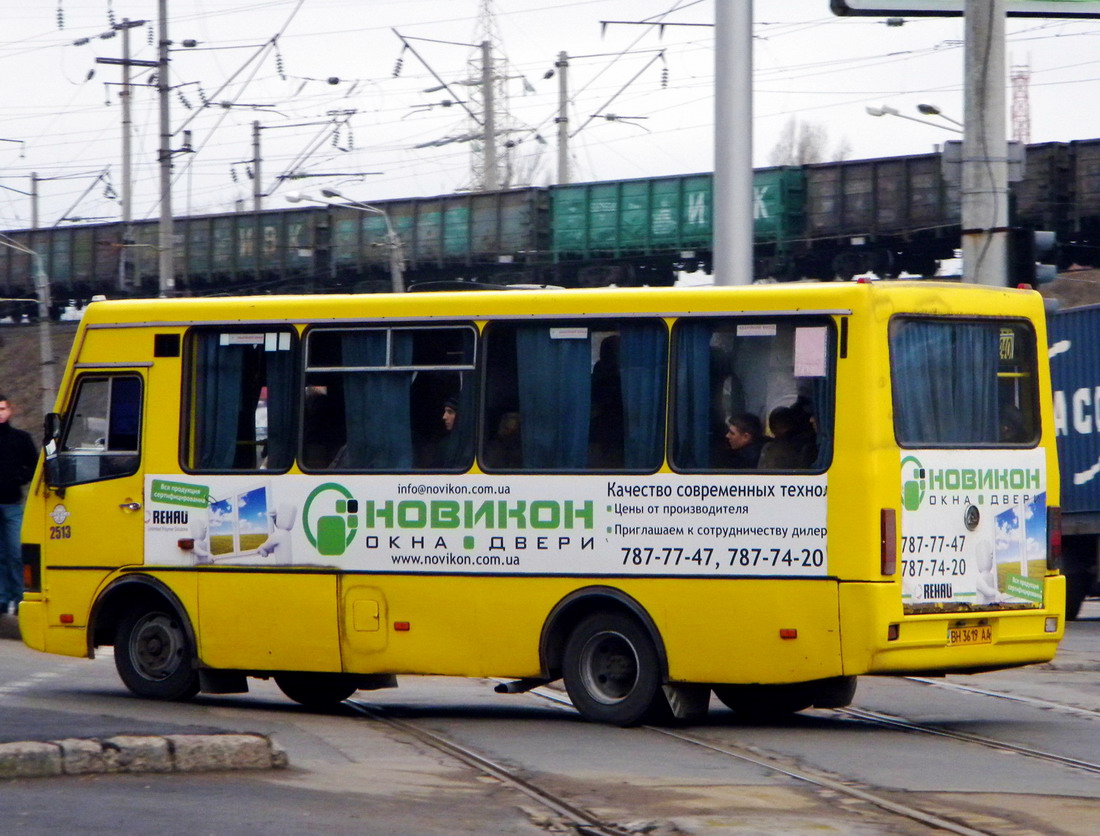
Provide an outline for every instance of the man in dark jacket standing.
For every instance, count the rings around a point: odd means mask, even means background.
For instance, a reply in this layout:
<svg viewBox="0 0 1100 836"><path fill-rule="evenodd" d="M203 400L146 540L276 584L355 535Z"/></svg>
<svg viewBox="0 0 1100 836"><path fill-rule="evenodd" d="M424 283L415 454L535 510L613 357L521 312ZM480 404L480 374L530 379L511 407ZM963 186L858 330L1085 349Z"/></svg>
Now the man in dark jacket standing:
<svg viewBox="0 0 1100 836"><path fill-rule="evenodd" d="M0 393L0 614L14 612L23 595L23 575L21 549L21 529L23 513L23 488L32 478L37 458L36 448L29 434L10 425L12 409L7 397Z"/></svg>

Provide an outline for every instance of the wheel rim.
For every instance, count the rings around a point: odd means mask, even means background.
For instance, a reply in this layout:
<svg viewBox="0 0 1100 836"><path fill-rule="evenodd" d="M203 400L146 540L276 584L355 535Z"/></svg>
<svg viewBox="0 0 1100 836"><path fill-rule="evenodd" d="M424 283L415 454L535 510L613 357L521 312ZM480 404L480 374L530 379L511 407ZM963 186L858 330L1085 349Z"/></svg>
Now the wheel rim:
<svg viewBox="0 0 1100 836"><path fill-rule="evenodd" d="M638 682L639 664L637 653L632 643L622 634L615 632L602 632L590 637L581 650L580 659L581 674L586 691L595 700L606 705L619 703L629 696Z"/></svg>
<svg viewBox="0 0 1100 836"><path fill-rule="evenodd" d="M184 638L177 624L165 614L151 614L142 618L135 626L131 634L129 645L130 656L134 669L146 679L157 681L170 677L177 670L183 654Z"/></svg>

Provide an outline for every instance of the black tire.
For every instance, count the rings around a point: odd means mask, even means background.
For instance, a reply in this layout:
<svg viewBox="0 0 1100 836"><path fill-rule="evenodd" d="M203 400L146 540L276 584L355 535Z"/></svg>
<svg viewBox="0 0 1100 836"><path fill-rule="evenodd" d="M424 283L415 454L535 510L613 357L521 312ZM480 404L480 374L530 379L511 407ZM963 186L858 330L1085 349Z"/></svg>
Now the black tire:
<svg viewBox="0 0 1100 836"><path fill-rule="evenodd" d="M587 720L621 726L634 725L661 711L665 702L661 684L658 656L652 639L636 620L624 614L612 613L596 613L583 619L571 632L565 647L563 673L566 689L575 707Z"/></svg>
<svg viewBox="0 0 1100 836"><path fill-rule="evenodd" d="M184 621L174 609L167 605L150 605L129 610L119 623L114 642L114 657L119 676L130 691L141 697L163 700L186 700L198 693L200 687L194 648Z"/></svg>
<svg viewBox="0 0 1100 836"><path fill-rule="evenodd" d="M1083 603L1094 583L1094 579L1091 574L1081 573L1066 574L1066 620L1077 620Z"/></svg>
<svg viewBox="0 0 1100 836"><path fill-rule="evenodd" d="M853 701L857 686L857 676L840 676L815 681L807 684L812 688L814 707L830 709L847 707Z"/></svg>
<svg viewBox="0 0 1100 836"><path fill-rule="evenodd" d="M779 719L810 707L814 704L815 693L809 683L796 683L792 684L760 685L727 685L713 686L714 693L723 704L744 718L753 721L766 721Z"/></svg>
<svg viewBox="0 0 1100 836"><path fill-rule="evenodd" d="M309 708L319 710L329 709L344 701L359 689L355 681L341 674L325 673L286 673L274 675L274 680L282 692L290 699Z"/></svg>

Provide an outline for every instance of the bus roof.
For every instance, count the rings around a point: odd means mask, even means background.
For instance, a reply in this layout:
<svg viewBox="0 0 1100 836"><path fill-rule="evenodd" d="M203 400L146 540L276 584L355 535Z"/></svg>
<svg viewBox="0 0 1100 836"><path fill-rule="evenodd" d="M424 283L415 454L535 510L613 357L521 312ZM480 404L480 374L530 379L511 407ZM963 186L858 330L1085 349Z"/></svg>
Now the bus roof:
<svg viewBox="0 0 1100 836"><path fill-rule="evenodd" d="M818 312L845 313L887 303L889 311L917 311L924 313L1041 316L1043 298L1034 291L945 282L912 281L858 283L788 283L725 287L661 288L534 289L469 292L439 292L404 294L330 294L223 297L186 297L92 302L83 317L84 326L133 325L173 325L265 321L309 322L431 318L459 319L646 314L674 316L690 313L763 312Z"/></svg>

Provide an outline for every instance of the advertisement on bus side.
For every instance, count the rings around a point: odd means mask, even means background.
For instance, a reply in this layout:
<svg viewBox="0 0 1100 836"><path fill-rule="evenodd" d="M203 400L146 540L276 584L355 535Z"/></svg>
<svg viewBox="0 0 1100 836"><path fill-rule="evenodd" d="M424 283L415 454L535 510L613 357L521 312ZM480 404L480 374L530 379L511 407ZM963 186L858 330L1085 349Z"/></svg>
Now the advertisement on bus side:
<svg viewBox="0 0 1100 836"><path fill-rule="evenodd" d="M252 476L146 476L145 563L157 565L317 566L364 572L676 576L827 576L827 476L746 475L737 478L636 476L519 476L509 477L334 474L330 477L300 475Z"/></svg>

